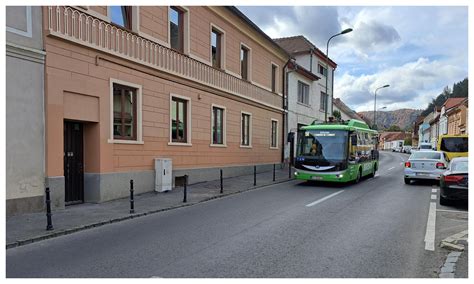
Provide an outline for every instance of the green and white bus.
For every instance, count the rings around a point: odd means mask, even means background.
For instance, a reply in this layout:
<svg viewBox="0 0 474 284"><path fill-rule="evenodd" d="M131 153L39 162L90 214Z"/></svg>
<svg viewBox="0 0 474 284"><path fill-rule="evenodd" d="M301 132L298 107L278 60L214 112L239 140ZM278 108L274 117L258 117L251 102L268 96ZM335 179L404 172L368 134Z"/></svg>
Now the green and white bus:
<svg viewBox="0 0 474 284"><path fill-rule="evenodd" d="M378 132L369 128L367 124L358 120L350 120L346 122L315 124L302 127L298 130L297 155L295 161L295 175L296 179L305 180L311 180L333 182L346 182L353 181L357 183L364 176L369 176L373 177L378 168Z"/></svg>

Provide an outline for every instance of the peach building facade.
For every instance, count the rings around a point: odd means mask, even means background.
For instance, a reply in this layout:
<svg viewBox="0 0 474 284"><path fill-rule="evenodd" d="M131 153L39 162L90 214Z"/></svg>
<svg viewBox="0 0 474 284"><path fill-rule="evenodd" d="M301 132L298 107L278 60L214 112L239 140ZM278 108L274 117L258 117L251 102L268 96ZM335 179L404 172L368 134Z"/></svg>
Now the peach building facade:
<svg viewBox="0 0 474 284"><path fill-rule="evenodd" d="M154 158L171 158L173 165L173 177L188 174L190 183L217 178L221 167L228 176L242 174L257 165L261 168L282 162L283 126L284 115L283 104L283 70L289 56L234 7L118 7L73 7L45 6L43 10L44 42L46 54L45 71L46 181L51 189L55 208L78 202L102 202L127 196L129 192L129 179L135 180L135 193L153 191L155 179ZM119 21L115 18L117 13L122 17Z"/></svg>

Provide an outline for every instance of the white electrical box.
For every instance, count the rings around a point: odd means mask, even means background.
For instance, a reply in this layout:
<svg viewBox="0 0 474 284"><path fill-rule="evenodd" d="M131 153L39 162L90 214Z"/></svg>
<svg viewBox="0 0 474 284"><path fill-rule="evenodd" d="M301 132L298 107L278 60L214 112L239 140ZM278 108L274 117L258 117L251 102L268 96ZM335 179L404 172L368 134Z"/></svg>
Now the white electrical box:
<svg viewBox="0 0 474 284"><path fill-rule="evenodd" d="M172 161L173 160L169 159L159 158L161 159L155 159L155 191L159 192L163 192L172 190Z"/></svg>

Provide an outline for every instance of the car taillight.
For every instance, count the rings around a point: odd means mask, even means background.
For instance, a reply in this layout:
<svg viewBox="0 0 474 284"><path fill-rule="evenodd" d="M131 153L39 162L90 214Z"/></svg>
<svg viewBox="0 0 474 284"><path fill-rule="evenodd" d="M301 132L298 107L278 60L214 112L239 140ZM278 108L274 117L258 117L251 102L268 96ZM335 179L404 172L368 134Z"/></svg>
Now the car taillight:
<svg viewBox="0 0 474 284"><path fill-rule="evenodd" d="M441 169L445 169L446 168L444 163L439 162L436 164L436 168Z"/></svg>
<svg viewBox="0 0 474 284"><path fill-rule="evenodd" d="M444 179L445 182L457 182L461 181L464 177L463 176L453 175L447 175L449 176L445 176Z"/></svg>
<svg viewBox="0 0 474 284"><path fill-rule="evenodd" d="M410 168L411 167L411 163L409 162L405 162L405 166L406 168Z"/></svg>

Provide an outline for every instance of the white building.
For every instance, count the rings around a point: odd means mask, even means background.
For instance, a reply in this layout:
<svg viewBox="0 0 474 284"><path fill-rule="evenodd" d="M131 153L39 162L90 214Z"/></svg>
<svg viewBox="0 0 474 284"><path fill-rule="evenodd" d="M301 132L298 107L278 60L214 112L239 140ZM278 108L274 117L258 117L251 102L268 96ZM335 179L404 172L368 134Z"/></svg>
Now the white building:
<svg viewBox="0 0 474 284"><path fill-rule="evenodd" d="M302 126L308 125L315 121L324 121L326 116L331 117L333 112L332 108L333 78L335 69L338 65L329 59L328 69L326 67L325 54L302 35L292 37L275 39L274 41L289 53L295 60L289 64L287 76L288 100L288 116L286 129L290 132L296 133L298 128ZM288 144L285 148L285 159L291 156ZM326 75L328 83L327 94L326 96Z"/></svg>

